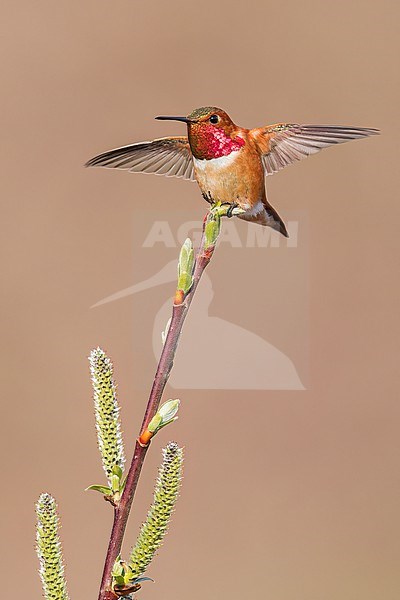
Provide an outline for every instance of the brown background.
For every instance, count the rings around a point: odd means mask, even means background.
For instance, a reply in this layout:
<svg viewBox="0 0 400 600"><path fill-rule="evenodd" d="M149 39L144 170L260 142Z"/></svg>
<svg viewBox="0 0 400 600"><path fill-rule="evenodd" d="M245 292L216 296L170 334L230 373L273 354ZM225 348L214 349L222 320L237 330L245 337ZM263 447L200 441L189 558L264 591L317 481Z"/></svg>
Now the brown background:
<svg viewBox="0 0 400 600"><path fill-rule="evenodd" d="M127 537L127 551L148 504L162 444L172 436L187 448L185 484L169 537L148 573L157 580L139 594L142 599L269 598L276 600L394 600L399 594L398 335L398 105L398 11L394 2L230 2L171 2L48 1L7 3L2 12L2 82L1 137L3 253L2 296L2 483L2 594L41 597L34 553L34 502L41 491L50 490L59 500L70 592L73 599L95 599L111 520L110 508L97 495L82 492L88 484L103 481L95 444L87 355L91 347L101 343L115 360L127 446L131 449L155 366L150 347L153 316L160 305L160 290L90 311L90 306L107 295L141 280L177 255L156 247L143 258L133 235L142 210L180 211L200 219L205 207L195 186L178 180L85 169L81 165L94 154L122 144L183 131L180 125L154 122L156 114L188 114L194 107L211 104L224 107L239 124L250 127L282 120L362 125L382 128L383 136L331 149L269 180L269 195L284 217L297 210L308 216L308 309L296 319L308 319L305 361L291 344L298 287L304 285L284 268L272 287L268 273L268 252L221 249L212 266L215 295L211 312L266 336L296 360L308 387L304 392L166 391L183 399L180 422L158 436L148 457ZM226 355L210 358L229 369L229 355L242 349L226 348ZM253 302L247 303L255 264L259 273ZM162 289L163 297L174 290L172 284Z"/></svg>

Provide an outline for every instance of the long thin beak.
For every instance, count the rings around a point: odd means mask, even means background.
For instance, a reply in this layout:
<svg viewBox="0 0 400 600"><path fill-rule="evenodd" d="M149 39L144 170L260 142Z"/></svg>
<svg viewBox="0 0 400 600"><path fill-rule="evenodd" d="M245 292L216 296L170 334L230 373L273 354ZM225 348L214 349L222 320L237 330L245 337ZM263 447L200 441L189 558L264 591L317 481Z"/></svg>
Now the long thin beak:
<svg viewBox="0 0 400 600"><path fill-rule="evenodd" d="M158 116L154 118L157 120L168 120L179 121L187 123L189 123L193 122L192 120L186 117L174 116Z"/></svg>

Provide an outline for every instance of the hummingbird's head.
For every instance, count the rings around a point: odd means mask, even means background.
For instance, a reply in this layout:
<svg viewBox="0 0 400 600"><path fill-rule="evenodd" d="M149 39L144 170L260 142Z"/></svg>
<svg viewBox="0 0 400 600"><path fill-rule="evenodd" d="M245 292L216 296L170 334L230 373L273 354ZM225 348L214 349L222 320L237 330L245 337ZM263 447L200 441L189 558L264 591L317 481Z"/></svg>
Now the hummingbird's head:
<svg viewBox="0 0 400 600"><path fill-rule="evenodd" d="M168 120L177 120L187 123L188 131L188 137L192 152L195 157L199 159L210 159L228 155L234 150L238 150L244 144L244 140L237 136L238 127L233 122L227 113L221 109L216 107L201 107L193 111L186 117L157 117L157 119Z"/></svg>

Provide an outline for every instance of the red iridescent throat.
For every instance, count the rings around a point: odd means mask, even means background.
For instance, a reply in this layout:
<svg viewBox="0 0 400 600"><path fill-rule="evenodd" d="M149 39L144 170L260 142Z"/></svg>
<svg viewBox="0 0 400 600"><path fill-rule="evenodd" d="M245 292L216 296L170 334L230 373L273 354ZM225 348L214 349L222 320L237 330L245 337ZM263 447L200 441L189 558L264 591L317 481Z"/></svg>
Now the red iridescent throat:
<svg viewBox="0 0 400 600"><path fill-rule="evenodd" d="M195 157L199 159L206 159L208 160L229 155L231 152L239 150L245 143L244 139L238 136L234 138L228 137L222 129L209 125L202 125L199 131L193 131L191 136L190 143L192 151Z"/></svg>

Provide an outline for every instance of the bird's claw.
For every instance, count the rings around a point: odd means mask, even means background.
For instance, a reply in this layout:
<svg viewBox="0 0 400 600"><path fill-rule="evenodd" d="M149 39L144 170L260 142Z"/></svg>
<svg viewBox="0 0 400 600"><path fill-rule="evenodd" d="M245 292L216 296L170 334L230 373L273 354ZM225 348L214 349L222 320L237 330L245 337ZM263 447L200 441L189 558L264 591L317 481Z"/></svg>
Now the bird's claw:
<svg viewBox="0 0 400 600"><path fill-rule="evenodd" d="M211 207L210 212L217 214L221 217L225 216L229 218L243 214L245 210L239 207L239 206L236 202L232 203L226 203L222 204L219 202L215 202Z"/></svg>
<svg viewBox="0 0 400 600"><path fill-rule="evenodd" d="M234 211L238 206L238 204L237 203L234 203L230 204L226 214L227 217L230 218L234 215Z"/></svg>

